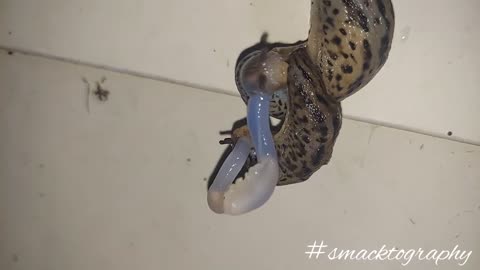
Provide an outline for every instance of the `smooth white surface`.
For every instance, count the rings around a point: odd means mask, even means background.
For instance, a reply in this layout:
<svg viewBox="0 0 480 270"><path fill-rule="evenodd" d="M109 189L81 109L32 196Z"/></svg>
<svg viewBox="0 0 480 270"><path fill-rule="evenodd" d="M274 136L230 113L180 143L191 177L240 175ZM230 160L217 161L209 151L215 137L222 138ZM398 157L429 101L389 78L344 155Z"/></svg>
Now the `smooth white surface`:
<svg viewBox="0 0 480 270"><path fill-rule="evenodd" d="M225 147L218 145L220 130L229 129L232 122L244 116L245 108L239 98L32 57L0 51L0 270L48 270L197 269L368 269L458 269L477 270L480 265L480 147L352 121L345 120L330 164L323 168L305 183L278 188L267 205L249 215L233 217L212 214L206 203L206 181ZM460 249L474 251L465 267L457 267L454 262L435 263L415 260L406 268L396 261L374 262L330 262L324 257L308 260L305 250L315 240L325 240L331 248L356 249L378 249L384 244L391 248L451 249L458 244ZM83 76L92 83L106 76L105 86L111 93L109 100L103 104L92 97L88 113Z"/></svg>
<svg viewBox="0 0 480 270"><path fill-rule="evenodd" d="M109 67L223 91L237 95L233 77L234 64L240 52L258 41L262 32L270 32L270 41L294 42L306 38L309 26L309 1L267 0L257 1L243 0L165 1L143 0L130 1L94 0L77 1L69 0L1 0L0 5L0 45ZM394 0L396 19L396 31L391 55L385 67L369 85L344 103L344 114L351 117L445 137L449 131L453 131L453 138L480 145L480 107L477 102L480 98L478 70L480 39L480 32L476 31L477 19L480 9L480 2L476 0L424 0Z"/></svg>

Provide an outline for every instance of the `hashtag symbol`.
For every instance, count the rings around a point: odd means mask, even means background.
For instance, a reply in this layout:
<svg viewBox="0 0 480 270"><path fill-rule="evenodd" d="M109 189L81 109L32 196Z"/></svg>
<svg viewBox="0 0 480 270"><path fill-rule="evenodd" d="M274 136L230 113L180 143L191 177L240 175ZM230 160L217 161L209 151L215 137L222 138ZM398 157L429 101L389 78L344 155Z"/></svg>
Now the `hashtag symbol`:
<svg viewBox="0 0 480 270"><path fill-rule="evenodd" d="M317 244L317 241L313 241L315 242L311 245L307 245L307 251L304 253L310 256L307 258L311 259L314 255L316 259L318 259L320 254L324 254L325 252L322 251L323 246L324 247L328 247L327 246L326 244L325 246L322 240L321 244Z"/></svg>

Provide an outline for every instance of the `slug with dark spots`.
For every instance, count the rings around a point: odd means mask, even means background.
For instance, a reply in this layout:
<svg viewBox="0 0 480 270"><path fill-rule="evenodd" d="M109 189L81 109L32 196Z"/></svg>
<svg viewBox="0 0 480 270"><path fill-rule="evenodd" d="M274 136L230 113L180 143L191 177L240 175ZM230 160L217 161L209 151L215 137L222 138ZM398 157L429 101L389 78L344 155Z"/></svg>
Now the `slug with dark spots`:
<svg viewBox="0 0 480 270"><path fill-rule="evenodd" d="M208 191L208 204L214 212L235 215L249 212L263 205L272 195L275 187L302 182L308 179L324 165L328 164L333 152L334 145L342 125L341 101L357 92L370 82L385 64L390 52L394 32L395 20L393 6L390 0L311 0L310 30L306 41L288 46L277 47L253 52L247 55L237 63L235 77L238 89L248 108L247 117L247 125L234 130L232 139L234 149L221 168ZM232 183L250 155L255 155L256 164L249 164L247 176ZM270 129L269 116L281 119L281 127L273 133Z"/></svg>

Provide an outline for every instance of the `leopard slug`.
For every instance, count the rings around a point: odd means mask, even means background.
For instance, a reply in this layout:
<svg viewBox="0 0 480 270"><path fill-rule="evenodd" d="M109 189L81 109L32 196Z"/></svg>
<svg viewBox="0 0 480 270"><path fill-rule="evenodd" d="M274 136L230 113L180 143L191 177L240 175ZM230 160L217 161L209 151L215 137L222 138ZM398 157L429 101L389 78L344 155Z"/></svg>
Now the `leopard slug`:
<svg viewBox="0 0 480 270"><path fill-rule="evenodd" d="M342 125L341 101L357 92L370 82L382 68L387 60L391 47L393 37L395 20L393 6L390 0L312 0L311 4L310 21L310 29L307 40L298 44L256 51L246 56L237 63L235 76L237 87L248 108L247 126L242 127L235 131L234 142L242 144L230 154L236 156L241 151L245 158L223 163L224 168L232 168L233 164L241 167L246 161L246 153L253 147L258 160L257 164L246 164L253 173L233 185L234 175L218 174L212 185L223 183L221 188L209 188L209 206L214 212L229 214L241 214L252 211L265 203L271 196L275 187L302 182L307 180L324 165L328 164L333 152L334 145ZM281 120L281 128L273 132L271 140L256 140L252 138L267 138L271 131L267 120L270 115ZM261 156L262 143L269 145L274 144L270 152L269 166L261 165L266 156ZM268 100L268 113L261 114L253 108L263 107Z"/></svg>

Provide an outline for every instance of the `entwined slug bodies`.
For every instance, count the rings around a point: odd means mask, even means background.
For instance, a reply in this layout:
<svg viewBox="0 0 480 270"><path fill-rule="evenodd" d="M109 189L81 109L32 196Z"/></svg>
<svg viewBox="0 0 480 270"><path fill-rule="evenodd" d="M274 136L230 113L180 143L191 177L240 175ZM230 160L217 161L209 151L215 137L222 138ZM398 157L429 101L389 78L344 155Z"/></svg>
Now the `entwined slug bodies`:
<svg viewBox="0 0 480 270"><path fill-rule="evenodd" d="M287 185L305 181L322 166L328 163L332 155L334 145L342 124L341 101L355 93L371 81L386 62L389 54L393 37L395 19L391 0L315 0L311 2L310 27L308 38L305 42L288 47L274 48L268 51L257 51L240 60L236 67L236 83L243 99L248 105L251 93L271 93L269 114L281 120L281 128L273 134L279 170L277 185ZM247 126L239 129L246 130Z"/></svg>
<svg viewBox="0 0 480 270"><path fill-rule="evenodd" d="M311 2L311 26L307 41L303 44L285 48L274 48L271 52L288 64L287 73L277 80L286 82L274 96L271 106L271 115L284 120L282 128L274 137L279 157L281 172L278 185L294 184L306 180L323 165L327 164L331 156L336 138L341 127L342 116L340 102L362 88L375 76L385 63L390 50L394 28L394 13L391 1L373 0L365 1L351 0L323 1L317 0ZM237 72L237 86L243 97L247 97L241 82L245 78L239 78L239 72ZM244 70L244 62L239 62L236 71Z"/></svg>

